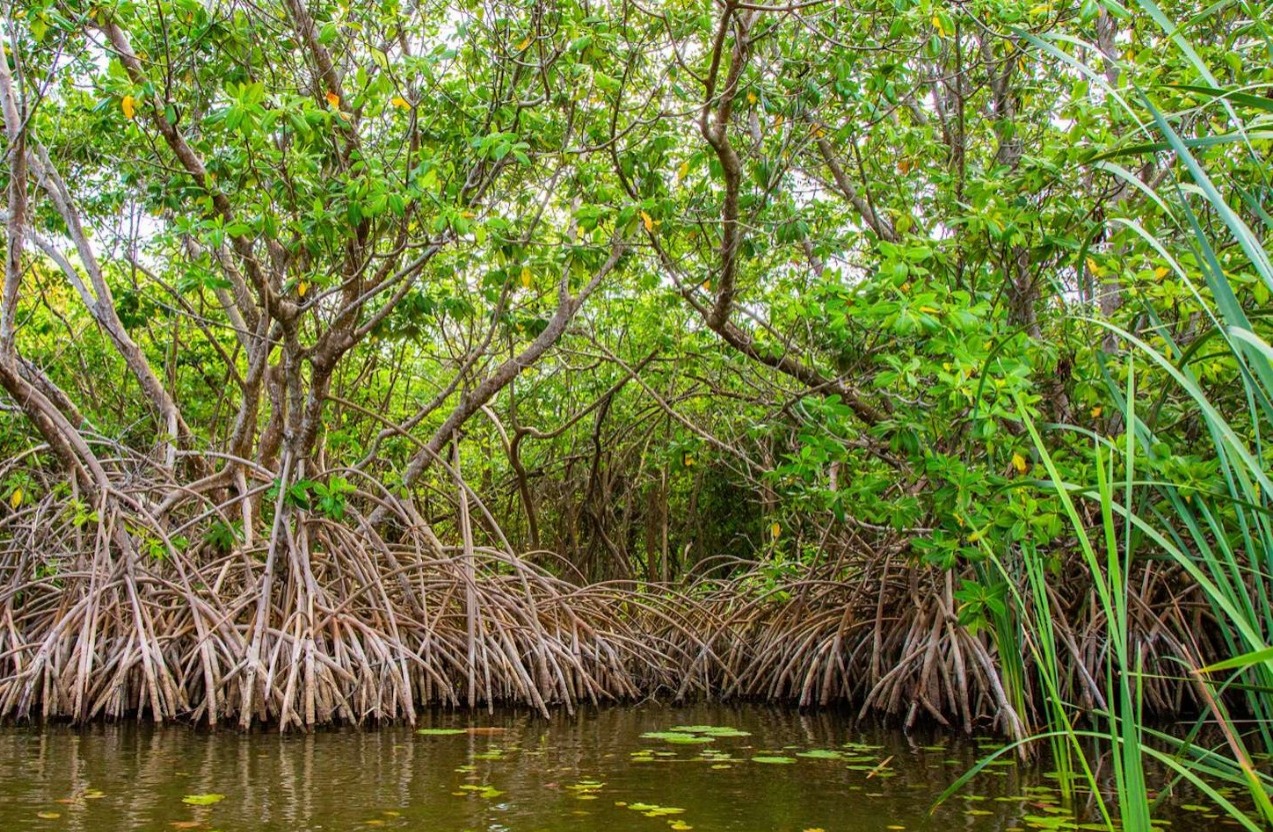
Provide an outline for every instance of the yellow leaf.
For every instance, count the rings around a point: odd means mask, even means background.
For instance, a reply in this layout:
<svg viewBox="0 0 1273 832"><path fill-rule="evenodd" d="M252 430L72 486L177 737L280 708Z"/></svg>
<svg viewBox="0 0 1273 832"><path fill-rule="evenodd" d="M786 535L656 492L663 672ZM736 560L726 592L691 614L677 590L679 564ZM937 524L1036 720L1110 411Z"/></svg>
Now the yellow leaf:
<svg viewBox="0 0 1273 832"><path fill-rule="evenodd" d="M518 51L524 50L530 45L531 41L531 37L526 37L516 47Z"/></svg>
<svg viewBox="0 0 1273 832"><path fill-rule="evenodd" d="M297 293L298 297L303 298L308 291L309 285L306 281L301 281L297 286Z"/></svg>
<svg viewBox="0 0 1273 832"><path fill-rule="evenodd" d="M408 110L412 107L409 102L401 96L394 96L391 100L392 106L402 110Z"/></svg>
<svg viewBox="0 0 1273 832"><path fill-rule="evenodd" d="M1092 275L1100 277L1101 273L1101 270L1095 260L1089 257L1085 261L1087 268Z"/></svg>
<svg viewBox="0 0 1273 832"><path fill-rule="evenodd" d="M651 216L646 211L641 211L640 214L644 227L647 232L653 232L655 224Z"/></svg>
<svg viewBox="0 0 1273 832"><path fill-rule="evenodd" d="M341 101L340 97L335 93L331 91L328 91L325 96L327 102L332 109L339 109Z"/></svg>
<svg viewBox="0 0 1273 832"><path fill-rule="evenodd" d="M1098 405L1092 408L1090 413L1092 418L1099 418L1103 411L1102 407Z"/></svg>
<svg viewBox="0 0 1273 832"><path fill-rule="evenodd" d="M23 491L21 487L17 487L13 491L9 500L9 503L12 508L16 510L22 503L23 499Z"/></svg>
<svg viewBox="0 0 1273 832"><path fill-rule="evenodd" d="M521 271L520 275L521 285L525 288L529 289L532 282L532 273L528 266L524 266Z"/></svg>
<svg viewBox="0 0 1273 832"><path fill-rule="evenodd" d="M1018 453L1014 453L1012 459L1012 464L1013 466L1019 474L1024 474L1028 471L1028 466L1026 461L1022 455Z"/></svg>
<svg viewBox="0 0 1273 832"><path fill-rule="evenodd" d="M683 463L684 467L691 467L694 463L693 457L689 454L685 454L683 457Z"/></svg>
<svg viewBox="0 0 1273 832"><path fill-rule="evenodd" d="M1154 274L1156 278L1161 279L1166 277L1169 273L1169 269L1165 267L1160 267L1155 270Z"/></svg>
<svg viewBox="0 0 1273 832"><path fill-rule="evenodd" d="M749 103L753 104L757 103L758 99L754 92L749 91L747 95L747 99Z"/></svg>
<svg viewBox="0 0 1273 832"><path fill-rule="evenodd" d="M688 175L689 169L689 164L687 160L681 163L677 172L677 178L678 182L684 179Z"/></svg>
<svg viewBox="0 0 1273 832"><path fill-rule="evenodd" d="M136 106L136 101L134 97L130 95L125 95L121 101L121 108L126 118L132 120L135 116Z"/></svg>
<svg viewBox="0 0 1273 832"><path fill-rule="evenodd" d="M910 291L911 285L909 282L904 282L900 289L901 293L907 293Z"/></svg>
<svg viewBox="0 0 1273 832"><path fill-rule="evenodd" d="M967 539L969 543L979 541L983 536L983 530L977 530L969 534Z"/></svg>
<svg viewBox="0 0 1273 832"><path fill-rule="evenodd" d="M781 533L781 527L778 522L774 522L771 526L771 535L772 539L776 541L779 537Z"/></svg>
<svg viewBox="0 0 1273 832"><path fill-rule="evenodd" d="M44 819L58 819L61 815L57 812L42 811L37 813L37 817Z"/></svg>

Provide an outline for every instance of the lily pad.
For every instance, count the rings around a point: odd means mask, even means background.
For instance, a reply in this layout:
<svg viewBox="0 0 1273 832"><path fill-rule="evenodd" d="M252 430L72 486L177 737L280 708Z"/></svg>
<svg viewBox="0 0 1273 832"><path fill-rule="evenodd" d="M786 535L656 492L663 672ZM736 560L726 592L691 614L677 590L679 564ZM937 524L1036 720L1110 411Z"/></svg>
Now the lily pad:
<svg viewBox="0 0 1273 832"><path fill-rule="evenodd" d="M484 786L478 785L460 785L461 793L470 793L480 798L487 799L492 799L500 796L505 793L489 785Z"/></svg>
<svg viewBox="0 0 1273 832"><path fill-rule="evenodd" d="M813 749L799 753L795 755L802 758L828 760L838 760L843 758L841 752L835 750L819 749Z"/></svg>
<svg viewBox="0 0 1273 832"><path fill-rule="evenodd" d="M655 804L651 804L636 802L626 804L629 809L640 812L647 817L663 817L680 814L685 812L684 808L662 806Z"/></svg>
<svg viewBox="0 0 1273 832"><path fill-rule="evenodd" d="M215 804L225 799L226 795L217 793L207 793L203 794L195 794L187 795L182 798L182 802L190 805L201 806L206 806Z"/></svg>
<svg viewBox="0 0 1273 832"><path fill-rule="evenodd" d="M721 738L751 737L751 733L729 726L695 725L674 727L669 731L674 732Z"/></svg>
<svg viewBox="0 0 1273 832"><path fill-rule="evenodd" d="M663 731L661 732L648 732L641 735L642 739L656 739L675 744L696 744L709 743L714 741L713 737L674 731Z"/></svg>

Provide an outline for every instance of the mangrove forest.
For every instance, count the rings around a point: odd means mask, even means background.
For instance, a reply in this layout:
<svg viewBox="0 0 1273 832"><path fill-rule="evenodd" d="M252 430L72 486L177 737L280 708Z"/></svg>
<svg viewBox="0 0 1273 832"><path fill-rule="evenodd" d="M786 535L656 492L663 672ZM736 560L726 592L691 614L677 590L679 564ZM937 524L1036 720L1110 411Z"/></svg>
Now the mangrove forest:
<svg viewBox="0 0 1273 832"><path fill-rule="evenodd" d="M541 774L549 789L580 799L525 826L445 812L419 828L462 829L600 828L579 812L605 804L639 829L864 830L835 815L837 780L817 765L862 772L864 801L889 775L916 788L902 828L919 828L997 773L1047 763L1060 801L983 829L1113 829L1273 829L1273 8L1251 0L0 0L0 208L5 254L0 311L0 721L0 760L35 754L20 737L78 737L152 775L196 762L139 762L143 747L216 755L263 733L345 750L366 779L411 742L468 772L444 797L497 807L505 787L476 781L475 768L517 753L612 753L642 763L697 761L726 779L755 763L778 780L734 783L738 796L766 790L767 814L714 828L735 801L722 791L700 819L579 774ZM367 802L379 825L407 823L401 809ZM160 829L124 815L82 829ZM183 809L214 811L210 785Z"/></svg>

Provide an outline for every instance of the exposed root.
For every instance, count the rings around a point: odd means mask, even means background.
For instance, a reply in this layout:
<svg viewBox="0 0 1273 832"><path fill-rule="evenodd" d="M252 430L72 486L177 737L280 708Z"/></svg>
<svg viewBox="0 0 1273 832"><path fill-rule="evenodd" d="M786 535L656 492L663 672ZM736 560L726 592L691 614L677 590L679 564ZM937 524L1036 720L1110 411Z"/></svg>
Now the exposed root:
<svg viewBox="0 0 1273 832"><path fill-rule="evenodd" d="M0 716L86 719L131 715L205 722L269 723L285 730L333 722L414 721L420 706L516 703L546 713L553 707L655 696L753 698L816 706L845 703L912 724L921 718L969 731L981 727L1019 738L1030 729L1032 693L1005 687L993 637L961 625L952 573L914 566L894 547L779 576L742 563L724 564L730 579L701 579L679 588L630 583L575 585L504 551L476 546L445 547L409 506L392 506L400 522L393 540L382 538L353 510L340 522L275 501L271 532L222 552L195 534L240 515L240 497L205 505L181 525L156 520L144 490L112 492L93 508L53 490L44 499L0 519ZM1145 661L1145 708L1167 715L1197 707L1185 670L1216 650L1203 639L1206 612L1168 570L1150 566L1141 574L1141 607L1133 637ZM1056 632L1066 648L1064 693L1078 709L1103 708L1104 627L1085 587L1055 592Z"/></svg>
<svg viewBox="0 0 1273 832"><path fill-rule="evenodd" d="M50 500L9 519L4 530L9 546L0 575L0 713L21 717L68 717L77 720L138 714L154 718L275 723L283 728L336 721L413 720L420 704L518 702L544 712L552 705L634 698L652 681L630 671L645 664L650 648L625 617L616 613L611 592L575 588L508 556L485 550L474 552L472 586L460 557L436 551L428 536L408 531L393 546L350 527L296 512L281 520L270 544L211 557L207 546L182 547L113 502L100 517L75 516L68 504ZM472 661L469 649L469 599L473 601Z"/></svg>

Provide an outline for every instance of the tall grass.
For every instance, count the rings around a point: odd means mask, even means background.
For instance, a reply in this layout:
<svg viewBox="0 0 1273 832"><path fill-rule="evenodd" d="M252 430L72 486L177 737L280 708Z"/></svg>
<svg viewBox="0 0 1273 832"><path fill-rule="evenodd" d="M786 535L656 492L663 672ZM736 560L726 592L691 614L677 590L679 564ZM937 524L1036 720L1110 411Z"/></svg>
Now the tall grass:
<svg viewBox="0 0 1273 832"><path fill-rule="evenodd" d="M1190 785L1246 829L1273 828L1273 781L1254 761L1273 751L1273 511L1268 432L1273 426L1273 349L1238 299L1252 277L1273 292L1273 266L1264 242L1273 230L1273 220L1256 194L1270 185L1260 164L1240 167L1256 180L1245 182L1230 173L1220 186L1215 153L1256 158L1273 101L1220 83L1187 38L1188 27L1175 25L1152 0L1138 0L1139 10L1162 29L1161 41L1197 79L1188 89L1208 101L1208 108L1228 129L1202 139L1181 136L1176 121L1155 103L1156 89L1137 87L1135 75L1128 76L1131 90L1110 88L1101 72L1086 66L1048 40L1032 39L1036 46L1086 75L1139 124L1147 142L1125 152L1166 154L1175 177L1149 185L1112 161L1120 152L1105 154L1099 164L1138 189L1168 221L1149 227L1133 219L1116 220L1184 286L1202 314L1187 343L1178 343L1151 306L1137 311L1141 324L1131 329L1092 319L1089 324L1117 334L1126 350L1105 368L1106 389L1118 412L1121 437L1061 435L1068 427L1038 425L1025 401L1016 404L1046 478L1041 483L1061 504L1108 632L1109 652L1103 681L1106 701L1091 731L1080 727L1062 693L1058 655L1063 649L1053 628L1052 603L1040 554L1027 543L1018 567L987 552L1006 580L1016 587L1015 608L1045 699L1046 736L1064 765L1073 760L1091 788L1106 824L1134 832L1149 831L1155 803L1145 775L1149 764ZM1201 668L1202 656L1185 669L1207 710L1199 724L1184 737L1149 729L1143 718L1139 696L1143 668L1128 635L1136 589L1129 584L1139 558L1169 559L1197 587L1220 626L1228 657ZM1157 406L1148 407L1140 388L1151 387L1183 407L1202 429L1200 443L1217 467L1214 488L1164 477L1160 465L1166 447L1182 441L1175 426L1160 425ZM1223 390L1202 384L1196 367L1204 360L1226 359L1235 369L1233 383ZM1066 480L1079 466L1057 462L1057 447L1089 447L1091 480ZM1107 802L1094 774L1094 754L1110 755L1115 789ZM1191 26L1234 7L1219 3L1189 22ZM1230 707L1237 704L1248 719L1236 719ZM1199 737L1221 737L1208 746Z"/></svg>

